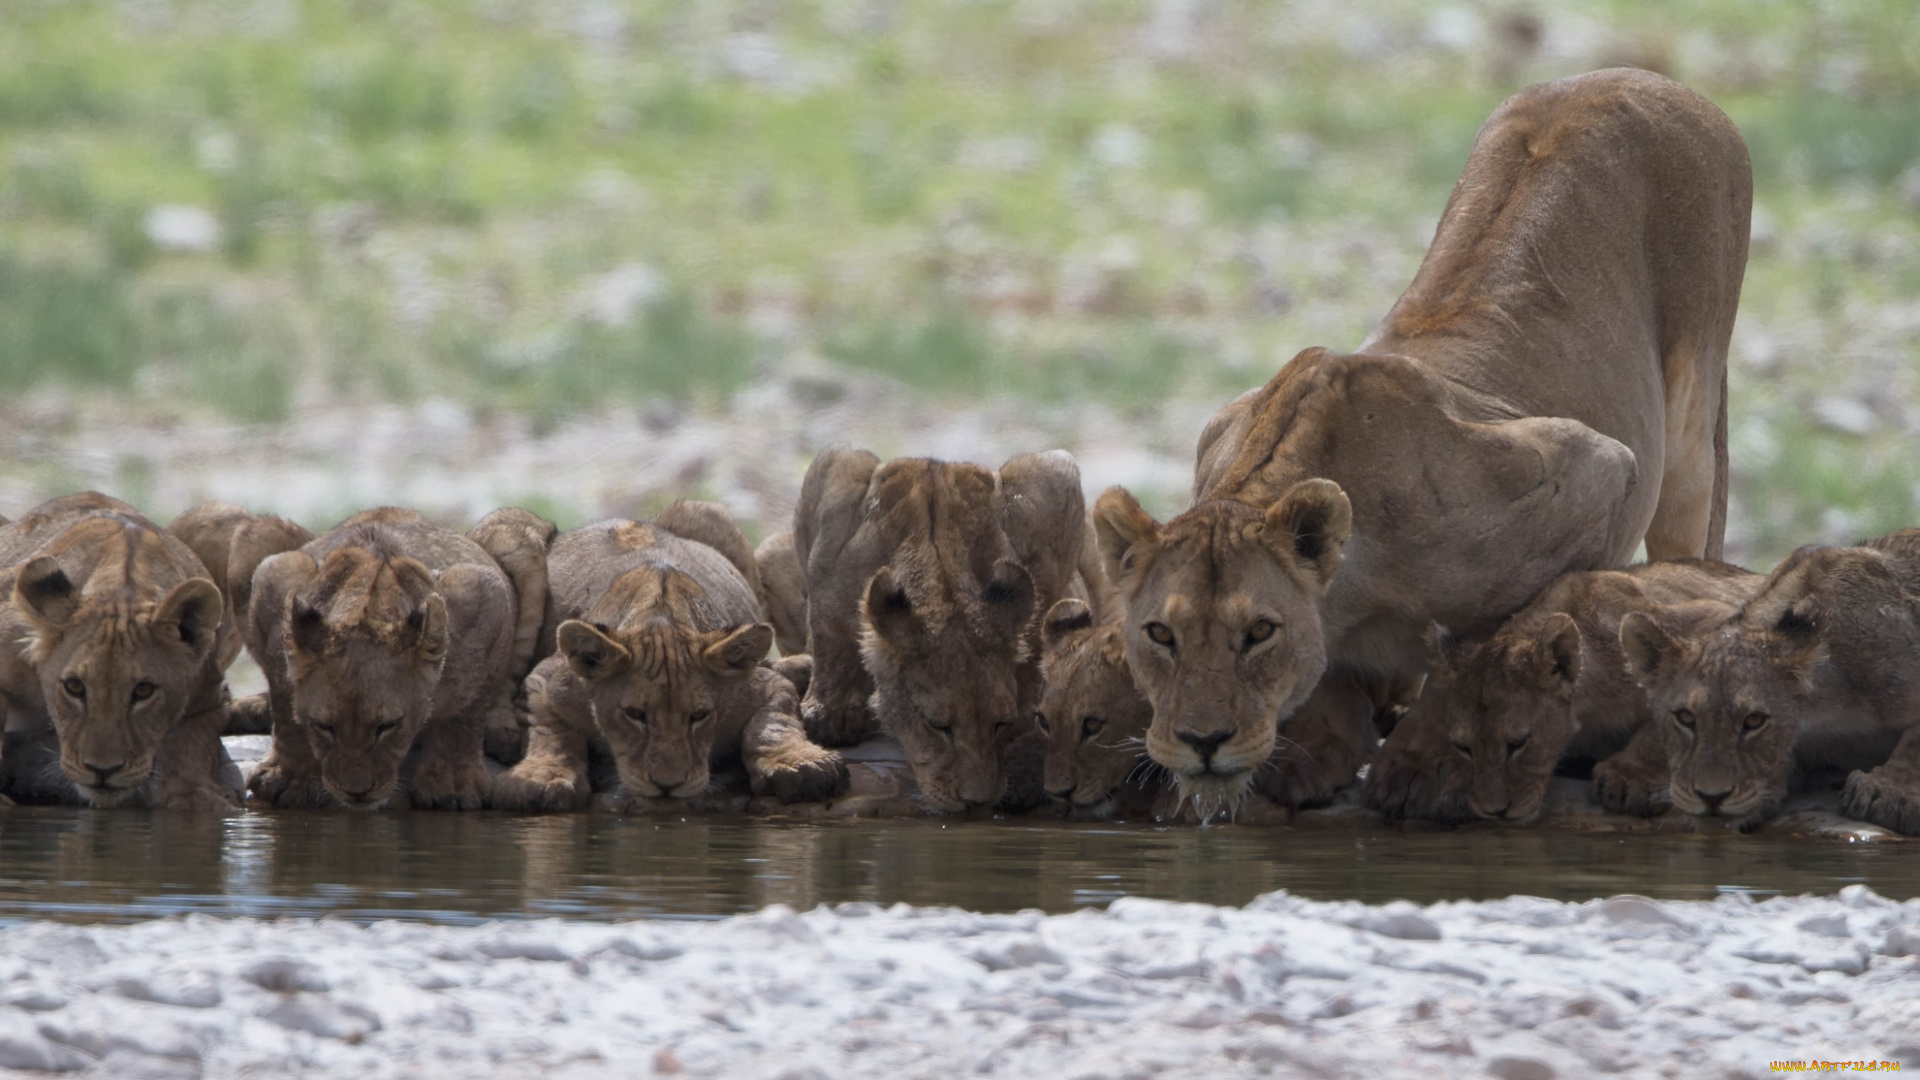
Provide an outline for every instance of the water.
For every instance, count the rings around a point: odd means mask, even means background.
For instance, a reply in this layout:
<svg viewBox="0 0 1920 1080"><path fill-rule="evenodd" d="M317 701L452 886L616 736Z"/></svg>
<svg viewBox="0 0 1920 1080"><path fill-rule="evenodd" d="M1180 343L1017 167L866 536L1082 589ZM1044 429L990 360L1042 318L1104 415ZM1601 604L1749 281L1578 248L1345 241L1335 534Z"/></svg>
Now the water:
<svg viewBox="0 0 1920 1080"><path fill-rule="evenodd" d="M1632 891L1661 898L1701 899L1730 888L1791 894L1827 893L1856 882L1897 900L1920 895L1920 853L1903 844L1856 844L1730 835L1617 836L1491 829L1405 833L1378 828L1351 830L1004 822L871 821L799 825L735 819L665 822L600 815L257 813L222 820L175 814L15 807L0 815L0 919L34 917L76 921L124 921L191 912L247 916L326 915L465 923L496 917L559 916L590 919L719 917L779 902L801 908L848 901L955 905L983 911L1066 911L1128 895L1238 905L1275 888L1321 899L1479 899L1523 893L1575 900Z"/></svg>

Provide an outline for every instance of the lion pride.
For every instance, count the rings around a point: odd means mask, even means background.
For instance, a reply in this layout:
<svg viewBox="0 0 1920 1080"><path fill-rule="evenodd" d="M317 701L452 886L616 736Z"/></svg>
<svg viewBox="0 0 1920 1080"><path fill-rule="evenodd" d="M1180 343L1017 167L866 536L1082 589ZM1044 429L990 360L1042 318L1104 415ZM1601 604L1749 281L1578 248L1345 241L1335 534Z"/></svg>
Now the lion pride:
<svg viewBox="0 0 1920 1080"><path fill-rule="evenodd" d="M1625 565L1643 541L1650 559L1720 556L1726 508L1726 354L1747 255L1752 176L1744 142L1729 119L1702 96L1651 72L1609 69L1533 87L1504 102L1482 129L1412 284L1355 353L1308 349L1214 417L1200 437L1192 507L1163 525L1118 487L1102 495L1094 512L1101 549L1127 609L1126 655L1156 711L1147 748L1189 794L1232 801L1253 786L1294 805L1318 803L1351 779L1372 748L1368 683L1423 670L1425 628L1436 621L1470 637L1485 634L1563 572Z"/></svg>

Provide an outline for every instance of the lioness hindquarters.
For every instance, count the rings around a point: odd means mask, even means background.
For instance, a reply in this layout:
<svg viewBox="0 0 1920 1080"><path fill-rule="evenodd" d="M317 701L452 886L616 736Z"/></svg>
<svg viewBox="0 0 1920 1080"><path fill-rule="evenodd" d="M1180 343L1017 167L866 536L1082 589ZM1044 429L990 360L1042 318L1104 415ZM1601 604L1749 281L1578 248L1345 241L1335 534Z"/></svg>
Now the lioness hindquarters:
<svg viewBox="0 0 1920 1080"><path fill-rule="evenodd" d="M1674 634L1650 621L1631 617L1622 623L1621 640L1637 679L1646 687L1667 746L1674 804L1692 815L1729 817L1742 830L1755 827L1778 810L1795 770L1856 769L1843 791L1843 808L1878 824L1908 832L1920 801L1913 731L1920 711L1920 564L1920 531L1906 530L1854 548L1802 548L1780 564L1737 616L1688 634Z"/></svg>
<svg viewBox="0 0 1920 1080"><path fill-rule="evenodd" d="M872 455L842 447L825 451L811 469L796 518L796 545L805 556L814 669L804 713L810 731L862 681L871 680L873 708L886 732L899 741L912 764L923 804L942 813L993 805L1008 794L1005 752L1031 730L1031 715L1039 698L1038 615L1066 592L1083 549L1085 509L1076 466L1064 452L1020 455L996 472L980 466L909 458L878 465ZM860 669L848 671L848 652L857 646Z"/></svg>
<svg viewBox="0 0 1920 1080"><path fill-rule="evenodd" d="M384 508L356 515L303 547L265 559L254 573L246 644L268 678L274 746L249 785L256 797L279 806L314 806L331 802L362 810L383 807L403 788L414 807L478 810L490 787L483 760L484 724L501 691L515 642L514 594L493 556L469 539L434 525L412 511ZM416 745L420 751L410 777L403 775L403 765Z"/></svg>
<svg viewBox="0 0 1920 1080"><path fill-rule="evenodd" d="M548 560L555 653L528 680L534 730L527 757L496 784L496 806L535 810L582 806L588 796L588 754L598 745L611 754L628 797L684 799L704 793L715 765L741 761L755 790L786 799L826 799L845 789L846 771L838 756L808 741L800 725L793 685L764 665L774 631L760 620L759 598L739 563L751 559L744 539L720 507L672 508L655 523L605 522L562 534L552 545Z"/></svg>

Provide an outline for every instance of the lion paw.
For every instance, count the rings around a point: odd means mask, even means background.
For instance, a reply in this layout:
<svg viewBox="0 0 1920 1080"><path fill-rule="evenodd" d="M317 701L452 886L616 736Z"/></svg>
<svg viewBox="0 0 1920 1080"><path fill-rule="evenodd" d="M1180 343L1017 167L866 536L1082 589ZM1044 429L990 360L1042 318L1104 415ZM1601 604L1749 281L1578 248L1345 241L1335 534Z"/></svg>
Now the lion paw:
<svg viewBox="0 0 1920 1080"><path fill-rule="evenodd" d="M159 803L160 808L193 812L226 814L239 811L241 807L234 797L224 789L212 784L196 784L166 791Z"/></svg>
<svg viewBox="0 0 1920 1080"><path fill-rule="evenodd" d="M764 774L753 786L755 794L767 794L784 803L825 801L844 793L850 784L850 774L846 764L836 752L816 749L806 757L777 763L763 763Z"/></svg>
<svg viewBox="0 0 1920 1080"><path fill-rule="evenodd" d="M1473 820L1475 816L1467 806L1463 795L1438 763L1412 754L1393 752L1383 748L1374 758L1362 791L1363 804L1382 813L1388 822L1416 819L1455 824Z"/></svg>
<svg viewBox="0 0 1920 1080"><path fill-rule="evenodd" d="M253 799L281 809L309 809L325 805L329 800L317 777L300 775L270 759L256 769L248 781L247 788Z"/></svg>
<svg viewBox="0 0 1920 1080"><path fill-rule="evenodd" d="M478 810L485 805L492 781L481 764L474 763L454 766L431 767L423 765L416 773L409 787L409 796L412 806L422 809L457 810Z"/></svg>
<svg viewBox="0 0 1920 1080"><path fill-rule="evenodd" d="M534 813L570 811L584 806L591 794L582 785L583 778L570 770L564 771L518 767L494 778L490 805L496 809Z"/></svg>
<svg viewBox="0 0 1920 1080"><path fill-rule="evenodd" d="M1666 769L1639 762L1622 762L1616 757L1601 761L1594 766L1591 784L1592 797L1608 812L1655 818L1666 812L1671 806L1669 774Z"/></svg>
<svg viewBox="0 0 1920 1080"><path fill-rule="evenodd" d="M1274 759L1257 771L1253 783L1254 790L1278 802L1295 809L1304 809L1327 805L1333 799L1337 786L1327 770L1317 762L1303 757Z"/></svg>
<svg viewBox="0 0 1920 1080"><path fill-rule="evenodd" d="M834 702L810 698L802 703L801 716L805 731L810 740L823 747L851 746L859 743L875 731L875 724L864 699Z"/></svg>
<svg viewBox="0 0 1920 1080"><path fill-rule="evenodd" d="M1885 766L1871 771L1855 771L1850 774L1842 790L1841 807L1845 815L1884 827L1904 835L1920 836L1920 787L1905 777L1888 775Z"/></svg>

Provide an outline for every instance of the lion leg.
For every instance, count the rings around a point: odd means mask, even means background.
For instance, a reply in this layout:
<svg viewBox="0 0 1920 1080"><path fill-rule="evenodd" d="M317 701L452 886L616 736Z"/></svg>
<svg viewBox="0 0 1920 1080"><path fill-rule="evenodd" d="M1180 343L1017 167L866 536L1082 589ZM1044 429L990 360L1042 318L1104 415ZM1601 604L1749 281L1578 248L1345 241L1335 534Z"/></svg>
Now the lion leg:
<svg viewBox="0 0 1920 1080"><path fill-rule="evenodd" d="M424 809L477 810L485 806L492 784L484 764L486 720L490 699L484 696L453 715L431 717L419 737L420 755L418 765L407 786L412 806Z"/></svg>
<svg viewBox="0 0 1920 1080"><path fill-rule="evenodd" d="M220 691L207 706L190 713L163 738L155 754L153 767L157 777L152 796L155 808L221 812L240 810L242 792L227 785L227 777L222 775L229 763L220 739L227 720L228 696L222 683Z"/></svg>
<svg viewBox="0 0 1920 1080"><path fill-rule="evenodd" d="M1655 817L1671 808L1669 761L1656 724L1649 722L1641 725L1624 749L1594 765L1591 788L1594 799L1609 812Z"/></svg>
<svg viewBox="0 0 1920 1080"><path fill-rule="evenodd" d="M310 809L329 805L332 800L321 779L319 764L306 730L276 708L272 730L272 742L266 757L248 780L247 787L253 798L272 806L284 809Z"/></svg>
<svg viewBox="0 0 1920 1080"><path fill-rule="evenodd" d="M741 731L741 756L755 795L770 795L784 803L824 801L845 793L850 781L848 767L838 754L811 741L797 714L797 696L790 682L766 668L752 674L756 684L751 700L757 699L755 712Z"/></svg>
<svg viewBox="0 0 1920 1080"><path fill-rule="evenodd" d="M1887 761L1870 771L1855 771L1850 774L1842 791L1842 811L1851 817L1870 822L1909 836L1920 836L1920 724L1906 731Z"/></svg>
<svg viewBox="0 0 1920 1080"><path fill-rule="evenodd" d="M271 734L273 728L271 707L268 693L259 693L234 700L226 706L226 719L221 735L262 735Z"/></svg>
<svg viewBox="0 0 1920 1080"><path fill-rule="evenodd" d="M1373 757L1362 793L1363 804L1382 813L1388 822L1416 819L1453 823L1469 821L1475 818L1465 802L1465 773L1458 765L1448 737L1446 714L1438 710L1420 708L1417 702L1395 725Z"/></svg>
<svg viewBox="0 0 1920 1080"><path fill-rule="evenodd" d="M579 810L589 804L592 794L588 773L589 739L570 725L541 723L532 727L526 756L509 771L494 778L491 805L497 809L534 813Z"/></svg>
<svg viewBox="0 0 1920 1080"><path fill-rule="evenodd" d="M814 742L824 746L849 746L857 744L878 729L868 703L872 686L853 634L840 627L829 629L817 620L810 633L810 642L816 651L812 653L812 673L801 711L806 733Z"/></svg>
<svg viewBox="0 0 1920 1080"><path fill-rule="evenodd" d="M1722 552L1727 488L1725 349L1721 348L1718 377L1702 372L1701 348L1697 342L1675 344L1663 361L1667 376L1667 410L1664 446L1665 457L1659 497L1645 539L1648 560L1654 561L1690 557L1719 558Z"/></svg>
<svg viewBox="0 0 1920 1080"><path fill-rule="evenodd" d="M1362 686L1350 678L1334 675L1323 678L1297 712L1281 722L1274 755L1259 771L1254 780L1255 790L1292 808L1306 808L1328 804L1336 792L1354 780L1360 767L1367 762L1372 748L1372 702Z"/></svg>

